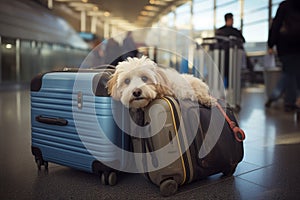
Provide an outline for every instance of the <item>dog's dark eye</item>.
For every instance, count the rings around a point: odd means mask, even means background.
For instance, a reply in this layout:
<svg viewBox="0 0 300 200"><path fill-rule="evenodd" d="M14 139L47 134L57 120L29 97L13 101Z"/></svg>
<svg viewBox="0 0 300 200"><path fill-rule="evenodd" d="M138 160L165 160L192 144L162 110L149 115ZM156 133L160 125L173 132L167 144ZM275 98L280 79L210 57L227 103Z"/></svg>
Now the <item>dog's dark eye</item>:
<svg viewBox="0 0 300 200"><path fill-rule="evenodd" d="M142 76L141 78L143 82L147 82L148 81L148 77L146 76Z"/></svg>
<svg viewBox="0 0 300 200"><path fill-rule="evenodd" d="M124 80L124 83L128 85L130 82L130 78L129 80L128 78Z"/></svg>

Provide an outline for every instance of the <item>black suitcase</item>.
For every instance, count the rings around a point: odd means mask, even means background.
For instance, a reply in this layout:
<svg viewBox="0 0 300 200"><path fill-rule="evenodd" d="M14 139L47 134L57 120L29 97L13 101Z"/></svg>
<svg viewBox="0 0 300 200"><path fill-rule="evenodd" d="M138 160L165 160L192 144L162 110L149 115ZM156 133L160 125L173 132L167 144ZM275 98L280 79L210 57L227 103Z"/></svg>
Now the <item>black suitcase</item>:
<svg viewBox="0 0 300 200"><path fill-rule="evenodd" d="M136 123L140 125L148 126L147 131L139 134L144 137L132 137L133 148L134 152L145 154L141 163L140 160L135 161L138 168L143 168L145 176L153 183L159 186L162 196L169 196L175 193L180 185L204 178L213 174L222 173L226 176L231 176L235 171L238 164L243 158L243 144L244 134L242 130L238 128L236 119L231 109L227 107L226 112L223 112L224 104L220 102L217 107L208 108L190 100L178 101L170 97L165 97L155 100L148 105L144 111L136 111L132 112L132 116Z"/></svg>

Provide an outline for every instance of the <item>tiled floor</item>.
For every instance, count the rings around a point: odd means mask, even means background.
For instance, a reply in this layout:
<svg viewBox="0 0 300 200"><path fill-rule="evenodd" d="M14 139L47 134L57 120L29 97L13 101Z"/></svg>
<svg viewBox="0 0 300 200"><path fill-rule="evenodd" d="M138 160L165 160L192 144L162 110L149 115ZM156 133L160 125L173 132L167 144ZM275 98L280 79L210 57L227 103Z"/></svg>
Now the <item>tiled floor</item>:
<svg viewBox="0 0 300 200"><path fill-rule="evenodd" d="M239 165L233 177L223 178L218 174L201 181L180 187L178 192L173 196L167 199L266 199L299 199L300 193L300 122L295 120L293 113L284 113L282 107L282 101L275 104L269 109L264 109L264 94L261 88L245 90L242 97L241 110L238 115L241 127L245 130L247 137L244 144L245 150L245 155L243 160ZM28 89L17 89L8 90L0 90L0 163L0 199L110 199L161 199L158 188L147 181L142 176L135 174L121 174L117 185L112 187L101 185L99 178L95 175L50 163L48 171L38 171L31 153L30 130L30 98Z"/></svg>

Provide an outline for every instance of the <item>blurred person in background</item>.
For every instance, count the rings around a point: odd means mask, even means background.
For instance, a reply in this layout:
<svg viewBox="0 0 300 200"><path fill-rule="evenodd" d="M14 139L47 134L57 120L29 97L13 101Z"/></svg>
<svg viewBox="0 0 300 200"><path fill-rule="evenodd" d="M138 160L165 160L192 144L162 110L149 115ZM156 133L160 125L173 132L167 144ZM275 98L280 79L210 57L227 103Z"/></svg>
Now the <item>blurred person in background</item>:
<svg viewBox="0 0 300 200"><path fill-rule="evenodd" d="M285 95L284 99L285 109L286 112L292 111L299 108L296 104L297 94L300 87L300 0L286 0L281 2L278 8L274 19L273 20L269 33L268 42L268 53L273 55L274 51L274 46L276 46L278 56L282 64L282 72L286 78L285 77L284 85Z"/></svg>
<svg viewBox="0 0 300 200"><path fill-rule="evenodd" d="M215 35L218 36L227 37L229 38L233 36L236 39L231 39L238 43L238 48L243 49L243 43L245 43L245 39L241 32L241 31L236 28L233 27L234 19L233 14L231 13L226 13L224 16L225 21L225 25L216 30ZM224 77L224 84L225 88L228 88L229 68L229 42L225 42L224 44L225 54L225 58L224 62L225 66ZM223 41L218 41L221 42Z"/></svg>
<svg viewBox="0 0 300 200"><path fill-rule="evenodd" d="M107 40L107 43L105 49L105 63L108 64L115 66L119 63L118 62L122 61L121 54L121 48L119 44L115 39L111 38Z"/></svg>
<svg viewBox="0 0 300 200"><path fill-rule="evenodd" d="M124 61L127 57L136 57L138 55L138 51L135 43L133 39L132 32L130 31L128 31L126 36L123 41L123 57Z"/></svg>

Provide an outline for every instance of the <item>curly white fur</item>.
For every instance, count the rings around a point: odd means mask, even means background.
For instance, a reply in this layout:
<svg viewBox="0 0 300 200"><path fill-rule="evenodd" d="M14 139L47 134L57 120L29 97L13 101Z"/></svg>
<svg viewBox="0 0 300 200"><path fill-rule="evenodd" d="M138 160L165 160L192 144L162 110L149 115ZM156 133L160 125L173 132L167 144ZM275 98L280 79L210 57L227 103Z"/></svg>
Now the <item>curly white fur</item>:
<svg viewBox="0 0 300 200"><path fill-rule="evenodd" d="M172 96L179 99L190 99L194 101L199 101L202 105L210 106L215 104L216 100L209 95L209 88L203 81L188 74L179 74L175 69L158 67L155 62L143 55L141 58L129 58L125 61L121 62L117 65L115 73L112 76L108 83L108 91L114 99L119 100L127 107L136 108L142 108L148 105L150 101L158 97L165 96Z"/></svg>

